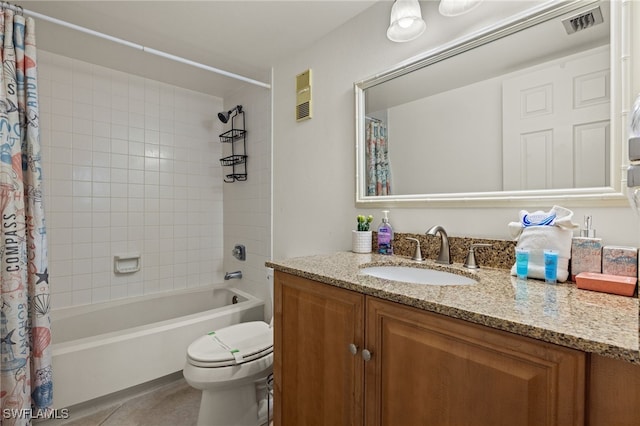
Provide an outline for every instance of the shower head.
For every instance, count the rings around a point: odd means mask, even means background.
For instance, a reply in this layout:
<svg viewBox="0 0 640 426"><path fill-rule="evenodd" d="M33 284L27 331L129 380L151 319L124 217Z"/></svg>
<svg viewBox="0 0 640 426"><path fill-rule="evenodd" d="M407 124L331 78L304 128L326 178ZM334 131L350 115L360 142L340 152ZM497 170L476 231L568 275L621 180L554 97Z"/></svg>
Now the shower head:
<svg viewBox="0 0 640 426"><path fill-rule="evenodd" d="M221 122L223 123L227 123L231 114L235 111L238 113L242 113L242 107L241 105L237 105L237 106L227 112L222 112L218 113L218 117Z"/></svg>
<svg viewBox="0 0 640 426"><path fill-rule="evenodd" d="M229 115L230 114L225 112L221 112L217 114L219 119L222 123L227 123Z"/></svg>

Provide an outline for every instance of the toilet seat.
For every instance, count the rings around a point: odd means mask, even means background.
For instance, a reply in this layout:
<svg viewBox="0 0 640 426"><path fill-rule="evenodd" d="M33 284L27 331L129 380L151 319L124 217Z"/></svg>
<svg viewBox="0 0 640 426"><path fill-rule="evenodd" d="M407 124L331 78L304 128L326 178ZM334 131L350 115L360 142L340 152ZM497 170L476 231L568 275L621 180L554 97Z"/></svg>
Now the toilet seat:
<svg viewBox="0 0 640 426"><path fill-rule="evenodd" d="M187 359L189 364L199 367L210 368L228 367L243 364L270 355L273 351L273 329L266 323L262 321L254 321L236 324L214 331L195 340L187 349Z"/></svg>

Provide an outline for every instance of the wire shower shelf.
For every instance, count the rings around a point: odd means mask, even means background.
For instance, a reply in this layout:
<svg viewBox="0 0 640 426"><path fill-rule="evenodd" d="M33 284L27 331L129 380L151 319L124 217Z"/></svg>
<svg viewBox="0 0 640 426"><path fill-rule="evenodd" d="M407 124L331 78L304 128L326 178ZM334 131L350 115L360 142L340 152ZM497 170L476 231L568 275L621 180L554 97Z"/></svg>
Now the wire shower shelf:
<svg viewBox="0 0 640 426"><path fill-rule="evenodd" d="M234 114L231 118L231 129L219 135L220 143L227 143L231 144L231 155L219 159L221 165L225 167L232 167L232 171L224 176L224 182L229 183L247 180L247 164L246 145L245 112L240 105L235 109ZM235 120L238 115L242 115L242 128L235 127Z"/></svg>

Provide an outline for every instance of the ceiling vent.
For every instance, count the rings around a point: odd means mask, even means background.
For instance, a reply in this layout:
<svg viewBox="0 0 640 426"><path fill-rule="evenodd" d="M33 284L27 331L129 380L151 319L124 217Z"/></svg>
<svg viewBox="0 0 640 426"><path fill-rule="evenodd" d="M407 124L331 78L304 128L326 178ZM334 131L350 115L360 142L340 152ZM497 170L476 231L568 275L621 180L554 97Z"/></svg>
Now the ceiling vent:
<svg viewBox="0 0 640 426"><path fill-rule="evenodd" d="M561 20L564 26L567 34L572 34L585 29L592 27L601 23L603 23L603 16L599 6L592 9L571 17Z"/></svg>

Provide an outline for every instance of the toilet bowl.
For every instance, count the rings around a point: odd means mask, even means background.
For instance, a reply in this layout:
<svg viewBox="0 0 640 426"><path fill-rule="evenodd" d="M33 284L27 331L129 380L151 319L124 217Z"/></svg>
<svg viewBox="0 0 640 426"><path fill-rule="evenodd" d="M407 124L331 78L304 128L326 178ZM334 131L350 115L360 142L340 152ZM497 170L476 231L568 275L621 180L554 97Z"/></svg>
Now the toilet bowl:
<svg viewBox="0 0 640 426"><path fill-rule="evenodd" d="M232 325L210 333L195 340L187 349L187 359L183 372L184 377L188 384L197 389L203 390L198 419L198 426L252 426L264 424L267 420L267 377L272 373L273 357L273 329L266 322L254 321Z"/></svg>

